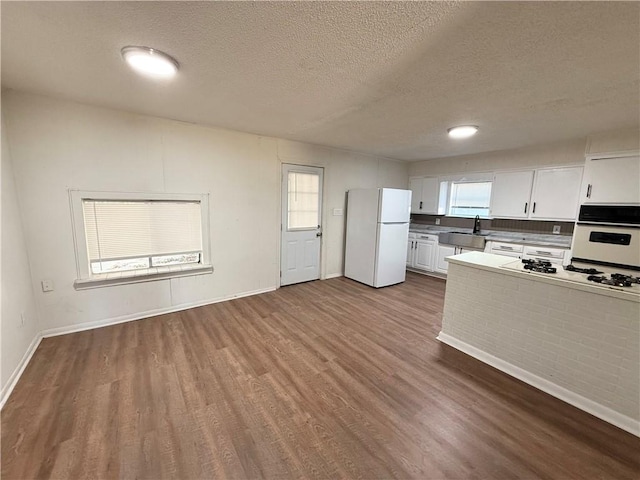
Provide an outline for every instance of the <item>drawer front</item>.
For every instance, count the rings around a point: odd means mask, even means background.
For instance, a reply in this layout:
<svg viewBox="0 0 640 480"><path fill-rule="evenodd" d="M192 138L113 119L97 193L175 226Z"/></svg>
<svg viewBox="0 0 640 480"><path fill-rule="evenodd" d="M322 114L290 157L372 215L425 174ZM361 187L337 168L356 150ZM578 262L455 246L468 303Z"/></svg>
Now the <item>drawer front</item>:
<svg viewBox="0 0 640 480"><path fill-rule="evenodd" d="M501 252L514 254L522 254L523 252L524 246L519 244L515 244L498 242L492 242L491 253L497 254L501 254Z"/></svg>
<svg viewBox="0 0 640 480"><path fill-rule="evenodd" d="M530 246L526 246L524 249L525 256L530 256L538 258L558 259L563 260L566 250L562 249L554 248Z"/></svg>
<svg viewBox="0 0 640 480"><path fill-rule="evenodd" d="M416 239L426 241L433 241L437 242L438 241L438 237L437 235L423 234L416 234Z"/></svg>

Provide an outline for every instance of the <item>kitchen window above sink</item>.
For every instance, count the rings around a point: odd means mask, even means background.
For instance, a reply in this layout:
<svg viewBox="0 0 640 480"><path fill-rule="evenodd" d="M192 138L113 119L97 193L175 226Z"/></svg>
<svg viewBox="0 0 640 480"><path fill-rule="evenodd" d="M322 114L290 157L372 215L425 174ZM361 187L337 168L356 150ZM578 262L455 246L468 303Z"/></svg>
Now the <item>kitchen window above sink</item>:
<svg viewBox="0 0 640 480"><path fill-rule="evenodd" d="M483 218L489 218L492 182L488 181L460 182L452 181L450 187L450 194L447 212L448 216L473 217L477 215Z"/></svg>

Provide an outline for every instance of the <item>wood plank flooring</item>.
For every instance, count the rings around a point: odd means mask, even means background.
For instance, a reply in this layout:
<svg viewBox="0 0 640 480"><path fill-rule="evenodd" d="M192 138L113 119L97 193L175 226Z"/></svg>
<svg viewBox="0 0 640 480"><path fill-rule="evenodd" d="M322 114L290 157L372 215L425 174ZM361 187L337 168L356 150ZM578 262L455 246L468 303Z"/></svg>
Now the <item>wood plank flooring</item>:
<svg viewBox="0 0 640 480"><path fill-rule="evenodd" d="M285 287L274 292L110 327L47 339L43 341L2 412L1 479L168 478L193 479L208 478L348 478L483 479L542 478L555 479L586 478L638 479L640 475L640 440L437 342L445 285L444 281L410 273L405 284L377 290L340 278Z"/></svg>

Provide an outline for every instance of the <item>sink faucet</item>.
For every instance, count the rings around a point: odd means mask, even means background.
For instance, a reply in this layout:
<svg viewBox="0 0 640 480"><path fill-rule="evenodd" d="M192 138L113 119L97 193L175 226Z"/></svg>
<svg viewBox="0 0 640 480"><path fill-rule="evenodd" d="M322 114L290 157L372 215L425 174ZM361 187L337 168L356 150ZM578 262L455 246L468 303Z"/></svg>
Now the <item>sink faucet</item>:
<svg viewBox="0 0 640 480"><path fill-rule="evenodd" d="M476 215L474 223L473 232L471 233L475 234L479 234L481 230L480 219L479 215Z"/></svg>

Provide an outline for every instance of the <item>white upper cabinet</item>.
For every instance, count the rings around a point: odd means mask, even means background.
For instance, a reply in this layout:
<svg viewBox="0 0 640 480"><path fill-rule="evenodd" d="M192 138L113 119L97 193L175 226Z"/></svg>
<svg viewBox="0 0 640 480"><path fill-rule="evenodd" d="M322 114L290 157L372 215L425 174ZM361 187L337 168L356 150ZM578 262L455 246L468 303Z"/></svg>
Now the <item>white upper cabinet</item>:
<svg viewBox="0 0 640 480"><path fill-rule="evenodd" d="M579 166L571 167L543 168L542 169L496 173L493 178L490 217L499 218L555 220L572 221L576 219L583 168Z"/></svg>
<svg viewBox="0 0 640 480"><path fill-rule="evenodd" d="M411 213L424 214L438 214L439 198L439 181L437 177L415 177L410 179L409 187L412 192Z"/></svg>
<svg viewBox="0 0 640 480"><path fill-rule="evenodd" d="M422 200L422 182L423 178L419 177L414 178L410 178L409 184L409 188L412 192L411 205L411 213L421 213L420 208Z"/></svg>
<svg viewBox="0 0 640 480"><path fill-rule="evenodd" d="M533 191L531 197L529 218L544 220L575 220L577 215L583 169L582 167L565 167L561 168L536 169Z"/></svg>
<svg viewBox="0 0 640 480"><path fill-rule="evenodd" d="M491 197L490 216L494 217L517 218L528 218L530 207L530 200L534 174L534 170L525 170L527 171L503 172L496 173L493 178Z"/></svg>
<svg viewBox="0 0 640 480"><path fill-rule="evenodd" d="M580 203L589 204L640 204L640 156L628 156L624 157L590 159L586 160L582 187L580 193Z"/></svg>

